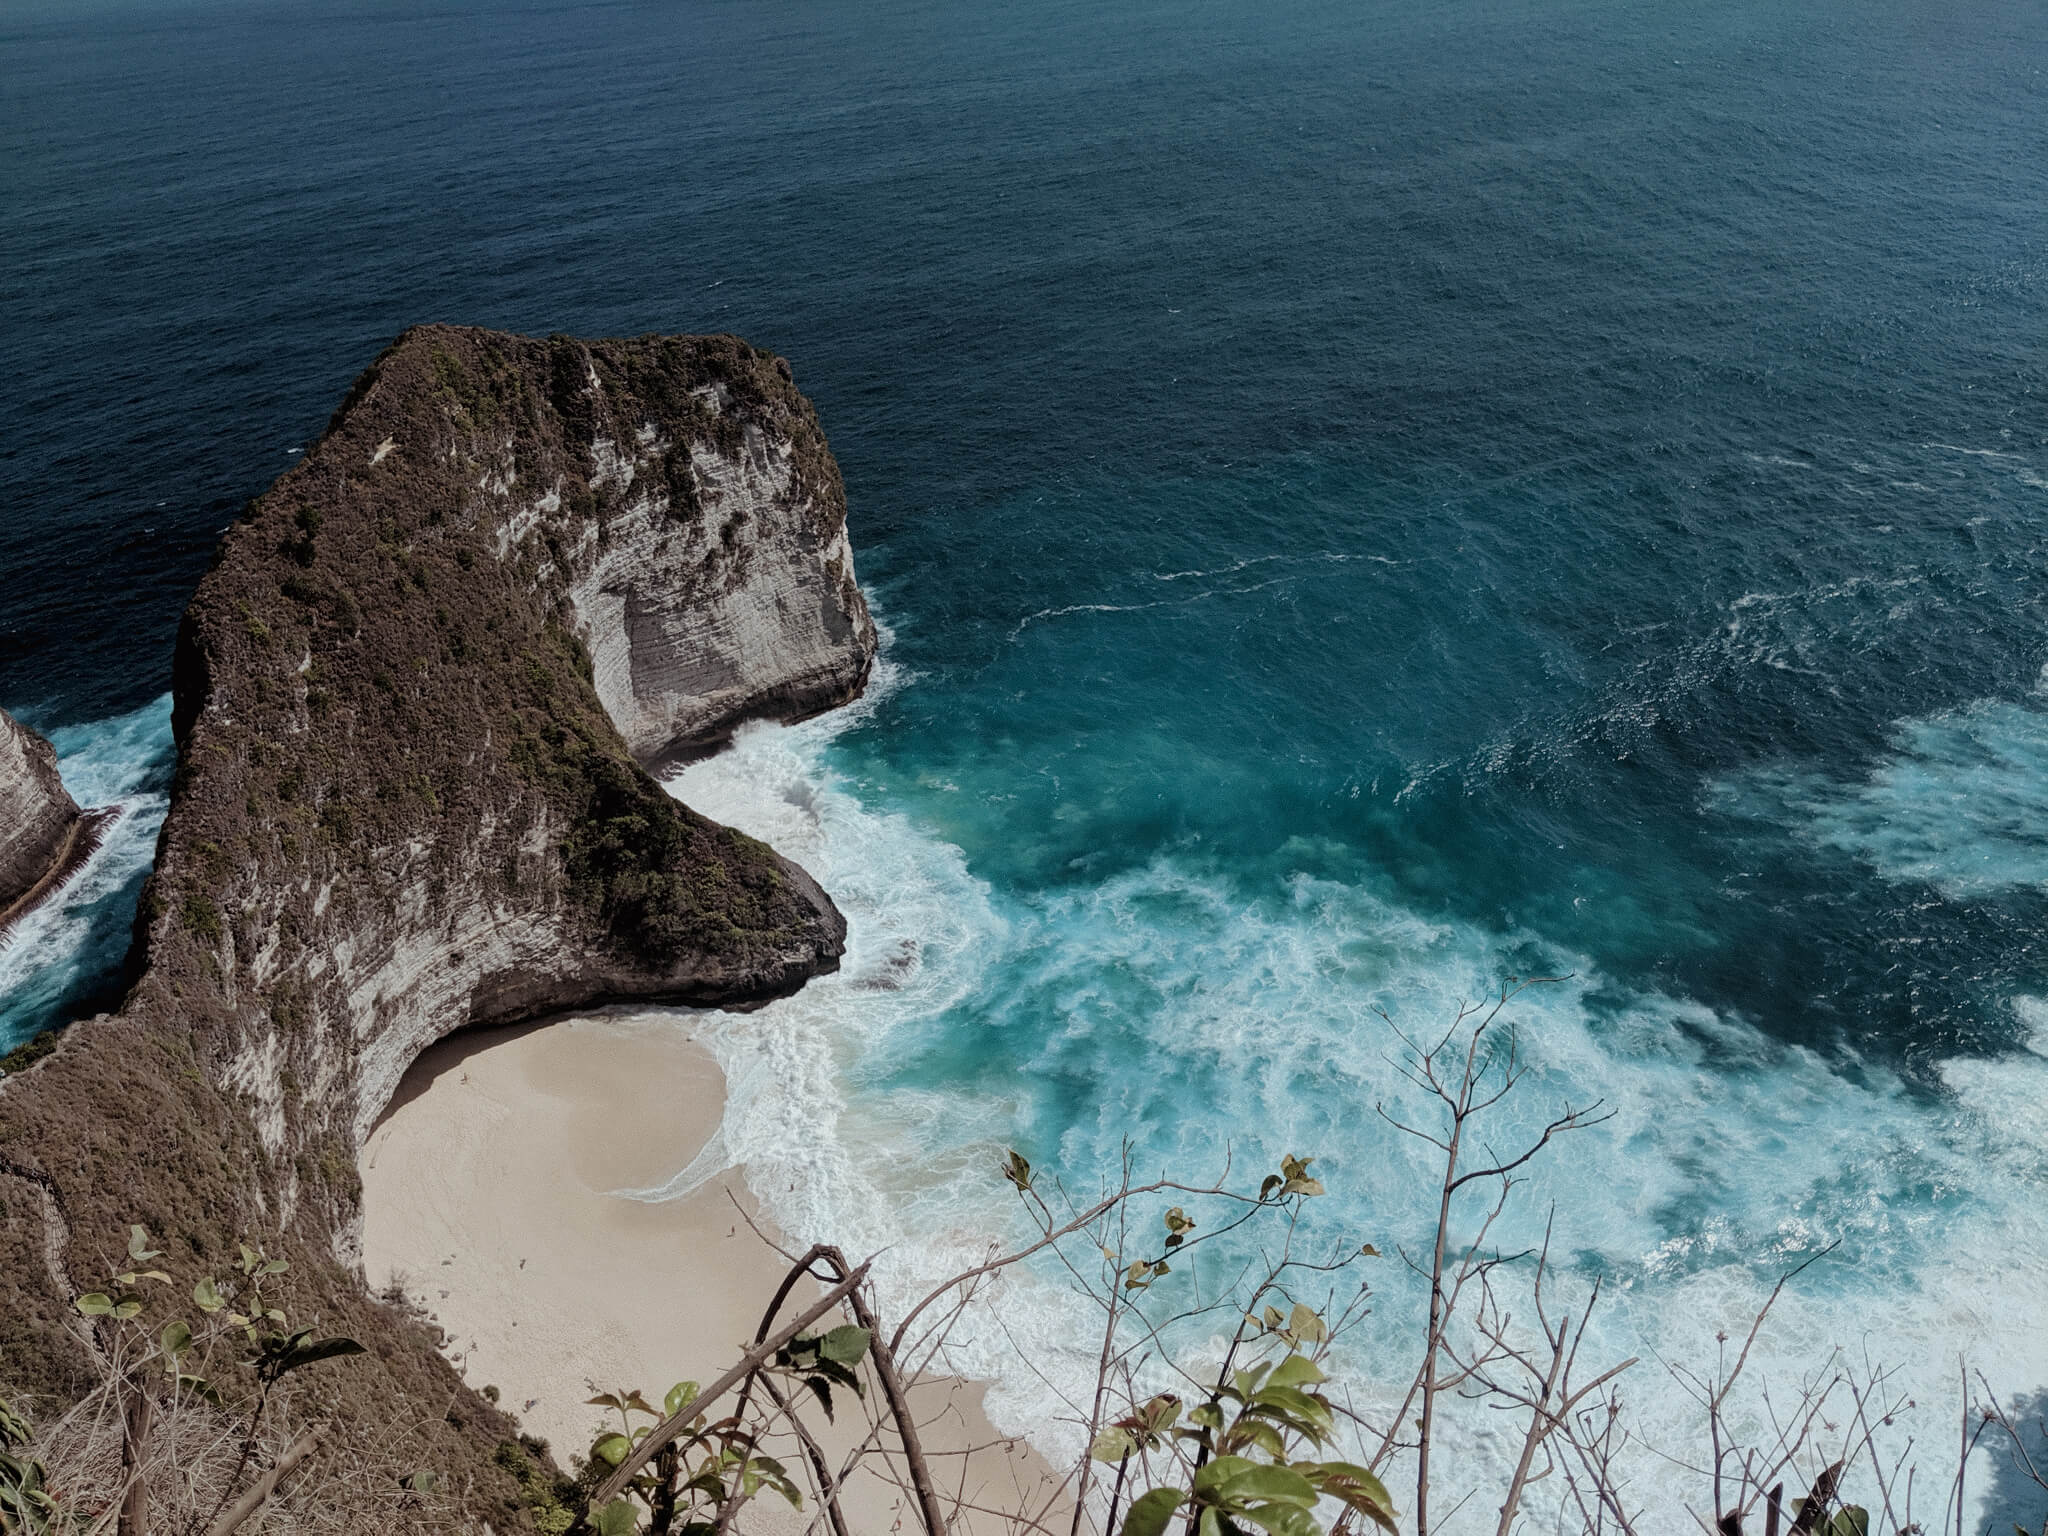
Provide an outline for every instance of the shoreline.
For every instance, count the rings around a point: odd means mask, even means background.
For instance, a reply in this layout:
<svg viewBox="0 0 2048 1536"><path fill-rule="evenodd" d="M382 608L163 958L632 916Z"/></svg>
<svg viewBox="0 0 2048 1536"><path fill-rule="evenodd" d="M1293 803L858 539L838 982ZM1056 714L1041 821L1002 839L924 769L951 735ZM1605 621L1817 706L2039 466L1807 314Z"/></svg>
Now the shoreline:
<svg viewBox="0 0 2048 1536"><path fill-rule="evenodd" d="M110 805L82 810L68 832L65 844L40 879L0 911L0 947L4 947L15 924L57 895L79 874L102 847L124 812L120 805Z"/></svg>
<svg viewBox="0 0 2048 1536"><path fill-rule="evenodd" d="M405 1297L443 1337L442 1351L473 1388L497 1387L500 1407L550 1444L560 1465L585 1452L606 1411L586 1404L597 1391L638 1389L655 1402L677 1380L712 1380L751 1342L762 1309L789 1267L735 1168L680 1200L649 1204L615 1192L657 1186L687 1164L717 1131L726 1101L723 1074L694 1036L691 1013L616 1008L557 1020L459 1033L422 1053L362 1149L365 1274L375 1294ZM995 1432L982 1411L983 1386L945 1377L911 1389L936 1475L966 1502L1013 1515L1045 1506L1058 1480L1023 1440ZM854 1530L888 1530L905 1513L903 1492L864 1468L841 1496ZM764 1500L748 1522L757 1529L802 1531L813 1515ZM841 1411L837 1425L813 1425L829 1452L844 1453L856 1415ZM964 1516L957 1529L1001 1530L1008 1522ZM818 1294L807 1280L792 1295Z"/></svg>

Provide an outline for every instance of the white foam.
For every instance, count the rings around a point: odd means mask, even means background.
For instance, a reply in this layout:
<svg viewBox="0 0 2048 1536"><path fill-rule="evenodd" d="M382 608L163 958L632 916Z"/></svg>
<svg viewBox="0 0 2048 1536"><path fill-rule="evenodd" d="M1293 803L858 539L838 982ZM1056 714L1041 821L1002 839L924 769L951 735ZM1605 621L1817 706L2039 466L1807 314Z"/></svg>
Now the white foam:
<svg viewBox="0 0 2048 1536"><path fill-rule="evenodd" d="M150 787L171 757L170 696L166 695L127 715L52 731L49 736L59 755L59 772L68 790L82 807L114 809L117 817L104 833L100 846L52 897L19 919L0 944L0 1047L46 1026L70 1021L50 1014L61 998L90 971L119 965L121 952L102 953L90 914L96 905L144 875L153 863L157 833L168 807L168 796ZM122 923L118 942L124 949L128 931Z"/></svg>
<svg viewBox="0 0 2048 1536"><path fill-rule="evenodd" d="M671 787L693 806L773 842L817 874L850 920L844 969L757 1013L696 1019L732 1083L718 1148L646 1198L678 1195L731 1159L791 1238L884 1254L875 1274L892 1309L1019 1231L996 1161L1012 1142L1085 1188L1113 1169L1128 1138L1143 1170L1211 1174L1228 1140L1241 1169L1262 1169L1288 1150L1317 1154L1334 1197L1314 1208L1318 1234L1350 1227L1388 1253L1423 1243L1433 1169L1427 1147L1391 1132L1373 1111L1423 1112L1377 1007L1421 1030L1544 948L1538 939L1427 921L1371 891L1301 876L1261 901L1174 857L1048 896L1004 898L974 876L961 852L900 814L868 807L831 766L831 740L879 707L905 679L886 660L857 710L790 728L750 726L723 755L685 770ZM2023 1000L2036 1048L2003 1062L1948 1062L1935 1101L1861 1063L1825 1061L1693 1004L1605 984L1583 957L1549 955L1577 979L1530 993L1515 1008L1530 1076L1492 1131L1499 1145L1529 1136L1563 1104L1605 1100L1616 1117L1557 1150L1498 1236L1506 1247L1534 1241L1554 1197L1568 1293L1604 1271L1611 1290L1588 1357L1643 1356L1624 1387L1636 1429L1657 1451L1695 1455L1701 1415L1661 1362L1710 1363L1718 1331L1741 1334L1780 1273L1832 1241L1842 1244L1782 1300L1750 1369L1781 1396L1839 1345L1900 1367L1922 1443L1947 1444L1960 1354L2009 1395L2048 1385L2048 1231L2035 1219L2048 1169L2048 1005ZM1017 1270L955 1329L946 1365L993 1381L990 1414L1059 1456L1077 1448L1069 1420L1094 1373L1092 1325L1054 1274ZM1341 1361L1364 1406L1386 1409L1412 1363L1422 1293L1394 1259L1372 1275L1381 1300ZM1474 1484L1500 1476L1515 1447L1501 1416L1453 1403L1444 1433L1445 1462ZM1658 1529L1682 1518L1699 1485L1640 1447L1630 1470ZM1477 1498L1445 1531L1491 1519ZM1760 1425L1764 1401L1749 1395L1735 1412ZM1193 1333L1175 1344L1194 1360L1210 1343Z"/></svg>
<svg viewBox="0 0 2048 1536"><path fill-rule="evenodd" d="M1769 817L1803 823L1811 840L1865 860L1889 881L1929 883L1952 900L1971 900L2016 887L2048 888L2048 723L2038 686L2031 700L1983 699L1961 708L1901 722L1892 729L1892 749L1862 781L1846 784L1798 771L1764 771L1718 788L1721 799L1735 807L1755 801Z"/></svg>

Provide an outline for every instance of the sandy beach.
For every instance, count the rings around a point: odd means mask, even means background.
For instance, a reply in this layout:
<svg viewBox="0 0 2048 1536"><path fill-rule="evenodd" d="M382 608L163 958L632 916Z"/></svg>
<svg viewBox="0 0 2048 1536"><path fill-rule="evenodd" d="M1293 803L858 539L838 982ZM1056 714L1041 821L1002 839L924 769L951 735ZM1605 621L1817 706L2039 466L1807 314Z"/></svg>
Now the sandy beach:
<svg viewBox="0 0 2048 1536"><path fill-rule="evenodd" d="M689 1036L689 1016L618 1010L535 1026L461 1034L429 1050L413 1067L363 1153L366 1270L373 1289L402 1288L447 1334L446 1352L474 1387L492 1386L530 1432L546 1438L564 1463L587 1448L606 1411L586 1405L593 1392L637 1388L655 1402L676 1381L714 1379L743 1351L788 1263L746 1220L753 1208L737 1169L681 1200L649 1205L614 1192L659 1185L691 1160L719 1124L725 1084L714 1062ZM1046 1505L1052 1481L1041 1458L988 1426L975 1384L944 1380L921 1383L914 1394L938 1478L969 1507L1036 1514ZM863 1470L847 1485L843 1507L854 1532L910 1529L903 1491ZM748 1529L802 1531L811 1521L769 1496L743 1522ZM838 1426L816 1425L828 1455L843 1456L854 1416L841 1410ZM965 1514L957 1528L992 1533L1012 1526L1006 1517Z"/></svg>

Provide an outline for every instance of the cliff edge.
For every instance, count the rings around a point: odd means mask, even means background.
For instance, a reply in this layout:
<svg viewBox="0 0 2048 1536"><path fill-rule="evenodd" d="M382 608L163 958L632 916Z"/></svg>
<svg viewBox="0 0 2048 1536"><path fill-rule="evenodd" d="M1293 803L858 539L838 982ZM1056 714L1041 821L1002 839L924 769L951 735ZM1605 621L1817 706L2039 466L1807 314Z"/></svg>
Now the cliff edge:
<svg viewBox="0 0 2048 1536"><path fill-rule="evenodd" d="M50 887L67 863L81 830L81 813L59 778L55 750L47 740L0 710L0 931Z"/></svg>
<svg viewBox="0 0 2048 1536"><path fill-rule="evenodd" d="M64 1396L91 1375L70 1302L139 1221L176 1254L219 1256L247 1233L290 1255L301 1308L371 1345L370 1357L324 1374L338 1451L431 1402L431 1457L475 1486L473 1513L504 1530L520 1523L512 1482L487 1454L511 1426L461 1386L424 1328L362 1292L357 1152L415 1055L451 1030L635 998L745 1007L786 993L838 963L845 925L825 893L794 863L673 801L641 764L703 751L749 717L796 718L853 698L866 683L876 640L847 549L843 485L814 415L781 360L727 336L589 342L433 326L409 330L356 382L319 443L228 531L182 622L174 666L178 775L137 927L135 984L120 1012L73 1026L50 1057L0 1083L0 1385Z"/></svg>

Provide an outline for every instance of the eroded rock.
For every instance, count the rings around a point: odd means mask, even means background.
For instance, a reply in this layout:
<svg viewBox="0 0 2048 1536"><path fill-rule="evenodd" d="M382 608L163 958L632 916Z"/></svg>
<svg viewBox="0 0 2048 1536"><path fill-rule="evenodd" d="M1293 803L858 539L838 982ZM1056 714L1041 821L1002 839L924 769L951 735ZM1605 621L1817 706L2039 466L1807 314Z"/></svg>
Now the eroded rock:
<svg viewBox="0 0 2048 1536"><path fill-rule="evenodd" d="M58 879L80 834L81 812L59 778L55 750L47 740L0 710L0 929Z"/></svg>
<svg viewBox="0 0 2048 1536"><path fill-rule="evenodd" d="M424 326L407 333L359 379L320 442L229 530L181 625L173 686L179 769L138 926L135 985L119 1013L73 1026L55 1054L0 1084L0 1354L16 1387L61 1392L80 1370L62 1254L121 1242L131 1221L171 1235L178 1252L221 1253L249 1233L292 1255L299 1303L373 1345L362 1368L325 1374L342 1423L388 1423L404 1401L461 1399L440 1453L447 1470L504 1493L487 1451L509 1426L456 1381L424 1332L361 1291L357 1151L414 1056L449 1031L607 1001L658 1000L745 1007L788 992L839 961L845 924L816 882L770 848L676 804L640 765L714 742L746 718L808 715L858 694L873 662L875 632L853 577L838 468L785 363L727 336L590 342ZM13 1212L63 1211L61 1242Z"/></svg>

